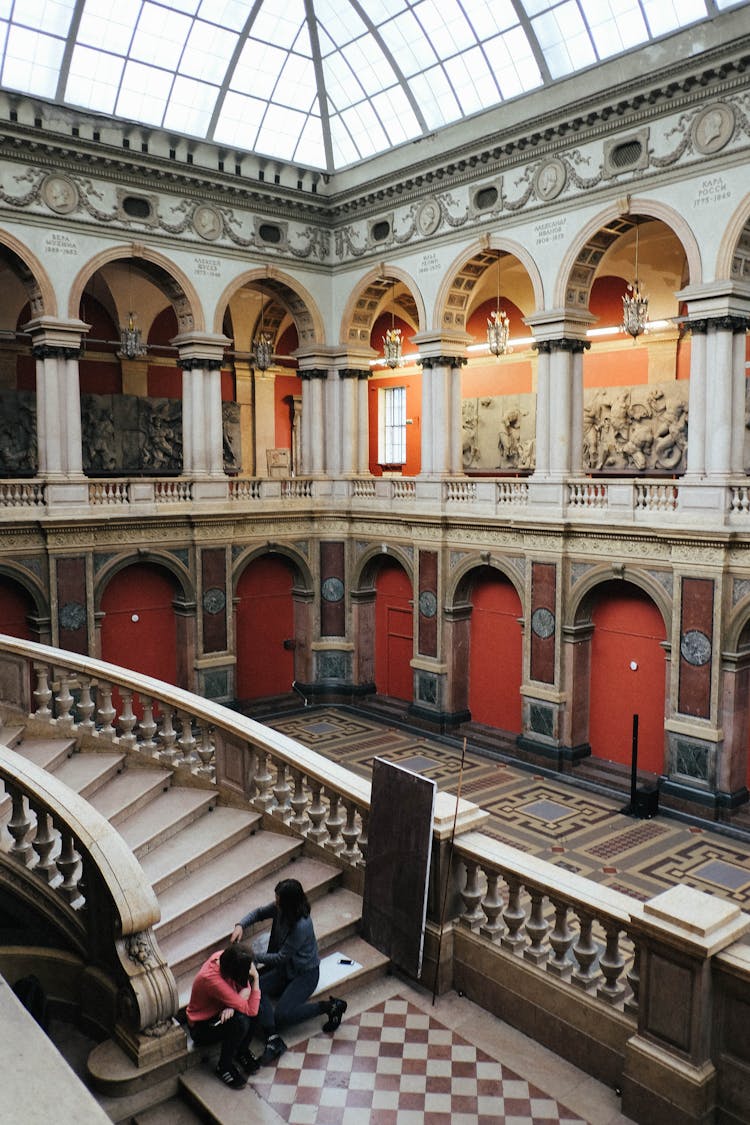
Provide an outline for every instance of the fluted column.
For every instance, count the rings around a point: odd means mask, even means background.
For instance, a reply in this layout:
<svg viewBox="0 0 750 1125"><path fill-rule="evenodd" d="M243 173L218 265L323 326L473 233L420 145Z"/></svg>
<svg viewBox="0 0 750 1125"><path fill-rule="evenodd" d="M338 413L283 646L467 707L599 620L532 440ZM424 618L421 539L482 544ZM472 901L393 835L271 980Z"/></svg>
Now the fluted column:
<svg viewBox="0 0 750 1125"><path fill-rule="evenodd" d="M464 356L437 355L420 358L422 369L422 401L421 476L439 476L458 475L463 473L461 449L461 368L467 361Z"/></svg>
<svg viewBox="0 0 750 1125"><path fill-rule="evenodd" d="M326 436L324 414L324 389L328 374L328 369L315 367L300 370L299 374L302 382L302 464L300 472L302 476L323 476L326 465Z"/></svg>
<svg viewBox="0 0 750 1125"><path fill-rule="evenodd" d="M748 322L745 317L728 316L709 320L707 360L709 392L706 397L706 472L708 476L718 477L730 475L738 461L742 470L742 448L744 440L745 410L744 387L745 383L744 360L744 340ZM741 363L737 363L736 336L742 340Z"/></svg>
<svg viewBox="0 0 750 1125"><path fill-rule="evenodd" d="M707 387L707 343L708 321L704 319L696 319L689 322L691 333L689 404L689 437L687 449L687 463L686 480L706 476L706 409Z"/></svg>
<svg viewBox="0 0 750 1125"><path fill-rule="evenodd" d="M178 364L183 373L182 429L183 435L183 474L192 478L201 495L214 495L215 489L207 483L213 481L222 491L226 485L223 458L223 430L222 419L221 374L225 347L231 342L227 337L186 333L173 339L171 343L178 348ZM208 488L208 493L203 486L204 481Z"/></svg>
<svg viewBox="0 0 750 1125"><path fill-rule="evenodd" d="M536 443L537 455L535 475L546 475L558 479L581 472L582 429L583 423L583 391L582 364L583 352L591 345L584 339L564 336L540 341L536 345L540 354L538 383ZM541 449L542 461L538 460Z"/></svg>
<svg viewBox="0 0 750 1125"><path fill-rule="evenodd" d="M37 444L39 475L48 480L48 501L80 501L86 495L83 471L79 368L82 337L88 332L88 326L80 321L63 322L40 317L23 327L32 336L32 349L36 364Z"/></svg>
<svg viewBox="0 0 750 1125"><path fill-rule="evenodd" d="M370 370L348 367L339 369L340 417L339 449L340 453L339 470L342 476L358 476L368 472L369 457L362 466L362 455L363 435L366 443L369 430L367 415L367 381ZM361 394L362 386L365 393Z"/></svg>

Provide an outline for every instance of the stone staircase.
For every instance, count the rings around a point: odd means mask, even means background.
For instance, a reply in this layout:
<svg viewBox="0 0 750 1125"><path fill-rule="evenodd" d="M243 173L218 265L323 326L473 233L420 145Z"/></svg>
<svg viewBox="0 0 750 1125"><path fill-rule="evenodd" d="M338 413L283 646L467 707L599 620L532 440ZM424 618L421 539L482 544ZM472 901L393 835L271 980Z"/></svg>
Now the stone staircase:
<svg viewBox="0 0 750 1125"><path fill-rule="evenodd" d="M261 813L233 804L209 783L111 748L80 750L74 738L29 737L23 727L8 723L0 729L0 741L49 771L89 801L115 827L136 855L158 898L162 917L155 930L159 946L177 981L181 1010L187 1002L195 973L210 952L224 945L236 921L253 907L273 900L273 887L283 877L299 878L308 895L322 959L334 951L360 966L334 985L337 994L346 996L387 970L388 959L358 937L362 898L345 887L342 868L308 852L301 837L263 827ZM116 1043L107 1041L93 1048L88 1060L88 1079L111 1120L144 1123L191 1120L185 1102L197 1106L201 1120L228 1124L236 1119L236 1102L201 1063L192 1049L171 1074L162 1072L152 1082L134 1069ZM0 823L11 815L8 797L0 801ZM315 1034L316 1026L301 1025L300 1034Z"/></svg>

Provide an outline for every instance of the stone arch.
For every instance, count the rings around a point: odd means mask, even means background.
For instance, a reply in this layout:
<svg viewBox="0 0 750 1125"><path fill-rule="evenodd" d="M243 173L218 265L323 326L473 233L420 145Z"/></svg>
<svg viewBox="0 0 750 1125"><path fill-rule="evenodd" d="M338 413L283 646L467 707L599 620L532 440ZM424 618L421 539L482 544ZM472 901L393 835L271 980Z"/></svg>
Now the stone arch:
<svg viewBox="0 0 750 1125"><path fill-rule="evenodd" d="M474 577L474 572L485 567L496 570L511 583L515 590L525 614L525 594L523 577L505 558L496 558L487 552L466 560L457 568L456 572L452 577L446 592L446 603L451 610L469 604L469 598Z"/></svg>
<svg viewBox="0 0 750 1125"><path fill-rule="evenodd" d="M587 310L592 282L602 256L612 243L635 226L634 218L643 216L661 221L672 230L686 253L688 266L689 282L692 286L702 281L702 265L699 245L691 227L677 211L658 201L642 198L629 199L627 212L623 210L615 201L591 220L582 230L579 237L571 242L570 248L562 261L553 294L553 308Z"/></svg>
<svg viewBox="0 0 750 1125"><path fill-rule="evenodd" d="M312 573L306 558L296 549L288 544L268 542L245 549L233 562L232 569L232 593L236 597L238 583L248 565L260 558L272 555L281 556L287 560L292 566L296 575L299 579L301 590L308 594L312 594L314 589Z"/></svg>
<svg viewBox="0 0 750 1125"><path fill-rule="evenodd" d="M750 278L750 194L747 194L734 212L724 231L717 256L715 272L715 276L717 280L729 279L747 282Z"/></svg>
<svg viewBox="0 0 750 1125"><path fill-rule="evenodd" d="M272 266L247 270L234 279L224 288L217 301L214 312L213 332L222 333L226 309L231 299L238 290L251 283L261 283L260 288L275 299L271 308L269 322L265 327L273 334L281 324L284 312L288 312L295 322L300 347L325 343L325 328L322 316L311 293L294 278ZM274 312L273 306L277 306L282 312ZM264 310L264 323L266 314Z"/></svg>
<svg viewBox="0 0 750 1125"><path fill-rule="evenodd" d="M112 559L97 573L94 589L94 607L96 612L100 612L102 598L111 580L119 573L134 565L152 565L167 570L177 583L183 600L187 604L195 602L196 593L188 569L173 556L165 552L140 549L136 552L129 551Z"/></svg>
<svg viewBox="0 0 750 1125"><path fill-rule="evenodd" d="M667 638L671 637L673 608L671 599L661 585L650 575L642 571L625 568L615 573L612 566L595 566L573 586L568 603L564 626L584 625L590 622L593 599L598 588L603 585L618 579L638 588L651 599L661 614Z"/></svg>
<svg viewBox="0 0 750 1125"><path fill-rule="evenodd" d="M466 331L466 315L477 279L496 263L498 250L503 256L514 256L525 268L532 285L536 310L544 309L544 292L541 274L535 261L526 248L513 240L498 236L491 236L475 242L446 268L443 281L434 300L434 331Z"/></svg>
<svg viewBox="0 0 750 1125"><path fill-rule="evenodd" d="M33 318L44 316L54 317L58 315L57 299L51 280L38 258L21 242L15 236L4 230L0 230L0 245L10 251L14 258L14 264L18 269L19 277L27 292ZM77 319L77 311L74 318Z"/></svg>
<svg viewBox="0 0 750 1125"><path fill-rule="evenodd" d="M35 614L41 618L48 618L50 614L50 608L48 600L48 594L41 582L23 567L4 557L0 562L0 577L9 579L17 583L33 602Z"/></svg>
<svg viewBox="0 0 750 1125"><path fill-rule="evenodd" d="M192 331L205 332L205 318L202 306L196 290L187 275L168 258L144 244L134 242L128 245L115 246L96 254L79 272L72 283L68 305L69 316L77 318L85 286L97 271L111 261L132 260L138 263L138 267L168 297L174 309L178 324L178 336Z"/></svg>
<svg viewBox="0 0 750 1125"><path fill-rule="evenodd" d="M405 551L389 544L384 551L382 545L374 545L365 551L357 562L355 572L352 577L352 589L358 592L373 590L378 567L378 562L385 558L398 562L413 584L415 575L414 568L414 560Z"/></svg>
<svg viewBox="0 0 750 1125"><path fill-rule="evenodd" d="M406 319L416 322L419 331L424 331L426 326L426 312L424 299L419 288L410 274L398 266L383 262L368 272L352 290L341 317L339 342L345 346L369 349L372 328L384 299L394 282L401 282L408 288L408 294L403 294L398 298Z"/></svg>
<svg viewBox="0 0 750 1125"><path fill-rule="evenodd" d="M750 593L739 600L732 610L726 629L723 650L728 653L738 653L742 651L750 651Z"/></svg>

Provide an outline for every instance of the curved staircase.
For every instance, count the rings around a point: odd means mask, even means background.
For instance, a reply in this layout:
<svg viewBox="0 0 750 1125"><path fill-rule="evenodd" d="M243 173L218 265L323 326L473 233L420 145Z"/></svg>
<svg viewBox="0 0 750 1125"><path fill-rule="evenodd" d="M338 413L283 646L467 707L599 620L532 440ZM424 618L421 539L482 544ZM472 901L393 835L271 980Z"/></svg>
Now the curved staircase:
<svg viewBox="0 0 750 1125"><path fill-rule="evenodd" d="M57 776L111 822L135 854L158 899L162 918L155 928L159 946L176 979L182 1013L196 972L210 952L225 945L235 922L253 907L273 900L273 886L282 878L297 877L309 897L322 960L334 951L355 965L337 972L349 974L336 982L336 994L346 995L388 969L388 959L359 937L362 897L344 885L345 872L334 859L279 824L265 825L263 815L218 790L212 783L115 749L80 749L75 738L28 737L23 726L7 724L0 731L0 741ZM177 1096L200 1106L201 1120L228 1122L235 1118L225 1116L226 1092L219 1082L203 1082L189 1040L185 1056L146 1074L134 1067L111 1039L93 1048L88 1060L88 1079L112 1121L159 1122L158 1102ZM0 804L0 822L10 817L10 802L6 797ZM303 1034L314 1034L314 1025L301 1025ZM170 1120L165 1106L163 1120Z"/></svg>

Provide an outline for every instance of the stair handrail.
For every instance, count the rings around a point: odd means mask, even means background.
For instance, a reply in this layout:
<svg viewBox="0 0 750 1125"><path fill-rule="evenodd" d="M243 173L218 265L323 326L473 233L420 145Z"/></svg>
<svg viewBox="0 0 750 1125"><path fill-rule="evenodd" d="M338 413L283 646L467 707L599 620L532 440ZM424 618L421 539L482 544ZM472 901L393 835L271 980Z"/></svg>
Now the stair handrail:
<svg viewBox="0 0 750 1125"><path fill-rule="evenodd" d="M112 1032L133 1058L138 1056L138 1040L143 1036L152 1040L168 1033L179 1010L178 989L172 972L160 952L153 928L161 918L157 898L135 855L116 830L91 804L54 775L7 746L0 746L0 776L13 807L6 829L13 840L8 850L0 850L0 862L14 870L9 872L16 886L23 885L53 926L60 928L88 962L107 967L119 992L116 1019Z"/></svg>

